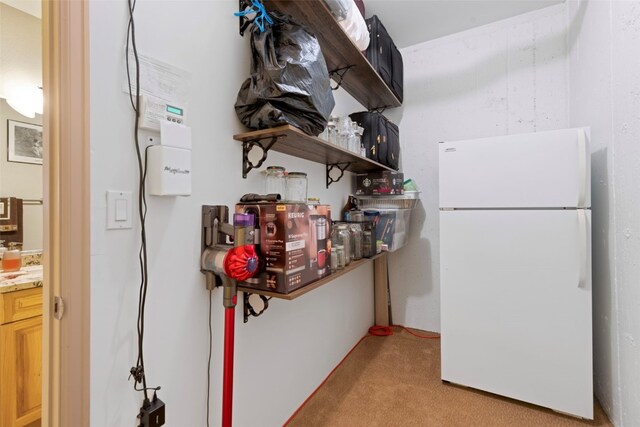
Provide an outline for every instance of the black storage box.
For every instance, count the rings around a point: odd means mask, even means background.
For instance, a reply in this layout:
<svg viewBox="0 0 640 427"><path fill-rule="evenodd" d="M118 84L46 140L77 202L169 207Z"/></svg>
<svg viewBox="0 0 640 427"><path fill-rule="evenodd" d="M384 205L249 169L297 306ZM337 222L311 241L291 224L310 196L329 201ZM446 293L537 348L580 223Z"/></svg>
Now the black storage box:
<svg viewBox="0 0 640 427"><path fill-rule="evenodd" d="M404 174L399 172L384 171L356 174L356 195L400 195L404 194L404 189L403 185L404 179Z"/></svg>
<svg viewBox="0 0 640 427"><path fill-rule="evenodd" d="M366 20L370 35L370 44L366 51L366 57L373 67L396 96L402 104L403 98L403 60L401 54L378 17L375 15Z"/></svg>
<svg viewBox="0 0 640 427"><path fill-rule="evenodd" d="M360 112L349 115L351 119L364 129L362 140L368 158L398 171L399 165L400 152L399 131L398 126L389 120L383 115L377 112Z"/></svg>

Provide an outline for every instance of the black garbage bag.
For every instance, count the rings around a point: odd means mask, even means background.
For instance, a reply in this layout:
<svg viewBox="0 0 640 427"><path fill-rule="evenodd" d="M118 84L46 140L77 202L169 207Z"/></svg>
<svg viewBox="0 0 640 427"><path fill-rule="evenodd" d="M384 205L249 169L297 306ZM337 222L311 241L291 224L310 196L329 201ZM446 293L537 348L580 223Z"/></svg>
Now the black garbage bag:
<svg viewBox="0 0 640 427"><path fill-rule="evenodd" d="M263 129L285 124L290 124L310 135L317 135L325 129L331 112L335 104L325 61L317 39L288 16L271 12L274 23L265 27L263 33L254 25L251 34L251 46L252 54L251 77L244 82L239 91L235 105L236 113L243 124L252 129Z"/></svg>

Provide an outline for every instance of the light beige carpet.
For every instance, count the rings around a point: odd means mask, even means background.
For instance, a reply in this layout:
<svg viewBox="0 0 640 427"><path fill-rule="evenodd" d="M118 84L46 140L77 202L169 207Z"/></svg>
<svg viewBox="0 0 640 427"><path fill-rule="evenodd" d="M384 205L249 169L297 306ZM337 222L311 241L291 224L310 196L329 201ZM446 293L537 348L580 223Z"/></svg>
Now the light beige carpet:
<svg viewBox="0 0 640 427"><path fill-rule="evenodd" d="M471 389L449 384L443 384L440 379L440 340L419 339L399 328L394 328L394 334L386 337L368 337L364 339L320 388L292 418L287 426L445 426L612 426L599 404L595 403L595 421L586 421L559 414L547 409ZM421 331L414 331L423 334L429 334Z"/></svg>

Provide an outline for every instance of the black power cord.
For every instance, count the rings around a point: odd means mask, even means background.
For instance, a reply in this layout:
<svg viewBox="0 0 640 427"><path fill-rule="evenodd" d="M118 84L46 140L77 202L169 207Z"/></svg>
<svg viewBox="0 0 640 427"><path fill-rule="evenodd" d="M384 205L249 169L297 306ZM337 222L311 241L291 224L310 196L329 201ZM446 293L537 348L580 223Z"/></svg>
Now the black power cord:
<svg viewBox="0 0 640 427"><path fill-rule="evenodd" d="M129 16L126 45L126 67L130 101L135 114L134 133L134 138L139 174L139 195L138 200L141 231L141 243L139 253L139 262L141 277L139 292L137 325L138 345L138 353L136 365L130 369L130 378L134 377L134 390L144 392L144 401L140 416L149 414L144 409L151 409L155 412L160 405L164 415L164 404L157 397L156 393L161 387L147 387L146 373L144 367L144 353L143 349L145 321L145 311L148 286L147 248L146 235L146 219L147 209L145 183L146 179L146 160L144 166L140 147L139 136L140 102L140 66L136 43L134 13L137 0L127 0ZM131 46L135 62L135 99L132 91L132 82L129 64L129 50ZM153 401L148 398L148 390L154 390ZM137 384L143 384L140 389Z"/></svg>

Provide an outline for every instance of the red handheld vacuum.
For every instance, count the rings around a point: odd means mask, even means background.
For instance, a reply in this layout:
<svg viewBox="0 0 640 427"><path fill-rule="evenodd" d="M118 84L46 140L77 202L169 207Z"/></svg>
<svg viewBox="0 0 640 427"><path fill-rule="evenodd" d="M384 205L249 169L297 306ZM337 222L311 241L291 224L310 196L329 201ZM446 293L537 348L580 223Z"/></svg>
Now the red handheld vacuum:
<svg viewBox="0 0 640 427"><path fill-rule="evenodd" d="M228 206L203 206L203 225L201 271L206 275L207 289L212 289L216 286L223 286L223 304L225 308L223 383L222 426L228 427L232 425L234 336L235 314L235 307L237 303L237 282L246 280L253 276L258 269L258 258L255 251L254 240L254 214L234 214L234 222L233 226L227 223L228 219Z"/></svg>

